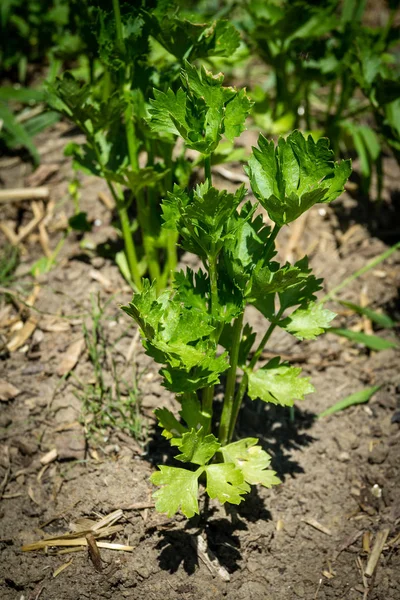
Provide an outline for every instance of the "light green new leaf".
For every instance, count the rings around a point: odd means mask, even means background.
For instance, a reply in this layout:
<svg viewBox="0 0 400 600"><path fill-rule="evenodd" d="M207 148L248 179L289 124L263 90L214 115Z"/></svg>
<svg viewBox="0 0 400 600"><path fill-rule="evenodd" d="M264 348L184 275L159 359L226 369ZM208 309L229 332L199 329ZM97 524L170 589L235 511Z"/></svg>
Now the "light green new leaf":
<svg viewBox="0 0 400 600"><path fill-rule="evenodd" d="M170 518L181 508L182 513L190 519L194 514L199 514L198 499L198 479L203 471L203 467L194 472L184 469L165 466L159 466L159 471L155 472L151 477L152 483L163 487L155 492L153 496L156 500L155 508L159 512L166 513Z"/></svg>
<svg viewBox="0 0 400 600"><path fill-rule="evenodd" d="M327 309L324 309L322 304L313 302L310 302L307 306L303 306L294 311L291 315L279 323L281 327L301 340L306 339L306 340L315 339L316 336L324 332L336 315L331 311Z"/></svg>
<svg viewBox="0 0 400 600"><path fill-rule="evenodd" d="M165 93L154 90L154 100L150 100L150 128L154 131L178 135L183 138L187 147L208 155L215 151L223 134L231 140L243 131L245 119L251 109L251 103L244 90L238 91L234 88L221 86L224 78L222 74L214 75L203 67L198 69L185 60L185 67L181 73L181 80L184 89L180 88L176 94L170 89Z"/></svg>
<svg viewBox="0 0 400 600"><path fill-rule="evenodd" d="M246 170L249 177L253 192L274 222L281 226L294 220L316 203L333 201L343 191L344 185L350 174L351 170L350 161L343 161L339 164L334 162L333 152L329 148L329 141L325 138L320 138L316 143L310 135L307 139L299 131L295 131L285 139L280 138L276 148L273 142L268 142L261 134L258 141L259 148L254 148Z"/></svg>
<svg viewBox="0 0 400 600"><path fill-rule="evenodd" d="M217 498L222 504L226 502L234 504L240 504L243 499L242 496L250 490L250 486L244 481L244 477L241 471L235 467L234 463L225 463L221 464L208 465L205 469L207 476L207 481L206 490L211 499Z"/></svg>
<svg viewBox="0 0 400 600"><path fill-rule="evenodd" d="M286 363L279 363L279 356L268 362L263 368L256 371L248 371L249 383L248 391L250 398L254 400L258 398L264 401L285 406L292 406L295 400L300 400L304 399L304 395L315 391L308 378L299 376L301 372L301 368L294 367L290 366Z"/></svg>
<svg viewBox="0 0 400 600"><path fill-rule="evenodd" d="M274 471L268 468L270 464L271 458L261 447L257 445L258 441L256 438L246 438L230 444L220 449L220 451L223 455L225 463L234 463L236 467L242 471L245 481L252 485L261 484L268 488L281 482Z"/></svg>
<svg viewBox="0 0 400 600"><path fill-rule="evenodd" d="M204 465L208 463L218 450L220 448L220 444L213 434L206 435L205 437L203 429L197 431L193 429L191 431L183 434L181 438L176 438L171 441L171 445L176 446L180 449L181 453L175 457L177 459L183 462L190 462L199 465Z"/></svg>

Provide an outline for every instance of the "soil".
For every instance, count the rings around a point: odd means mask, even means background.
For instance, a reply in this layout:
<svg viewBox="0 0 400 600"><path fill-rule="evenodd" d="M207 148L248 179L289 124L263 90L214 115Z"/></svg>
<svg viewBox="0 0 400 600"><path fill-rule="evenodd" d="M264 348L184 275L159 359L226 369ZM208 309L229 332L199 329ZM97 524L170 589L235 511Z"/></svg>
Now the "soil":
<svg viewBox="0 0 400 600"><path fill-rule="evenodd" d="M399 409L400 387L399 350L395 348L374 352L330 334L302 344L283 332L273 337L268 351L289 358L312 378L316 392L297 405L292 419L287 410L246 400L237 429L241 436L257 436L270 455L283 484L271 490L256 487L240 507L223 507L210 501L207 520L185 520L180 514L170 520L152 509L150 474L161 461L172 461L168 446L157 430L152 412L157 405L176 409L175 399L163 388L156 367L143 352L134 326L120 309L132 294L106 251L118 242L111 211L99 200L99 192L108 193L103 183L94 177L78 175L81 185L81 207L95 224L92 233L69 235L51 272L38 277L33 308L21 303L32 293L33 281L28 271L43 254L37 229L24 242L15 282L8 285L14 295L4 295L0 305L0 338L4 345L17 333L15 323L37 318L32 335L14 352L1 351L0 379L17 388L0 401L0 597L5 600L151 599L158 600L225 598L232 600L338 599L343 600L395 600L400 598L400 516ZM310 212L298 241L288 253L287 241L293 240L294 228L287 228L278 239L280 258L294 260L307 253L317 275L325 278L328 291L395 242L399 229L395 219L400 171L390 156L385 161L385 191L380 206L359 196L355 185L331 206L316 206ZM94 369L84 342L83 326L93 327L93 304L103 306L102 337L111 351L124 399L135 372L139 391L140 415L138 439L116 428L87 437L89 422L82 426L83 385L93 383ZM37 139L43 166L32 175L30 166L16 157L0 160L1 187L48 185L55 212L47 226L52 250L62 238L66 220L74 212L67 185L75 173L61 149L75 135L64 122ZM83 517L97 519L122 508L121 529L112 541L134 547L132 552L101 549L102 569L98 571L86 551L59 555L55 550L22 552L22 545L67 532L70 524ZM358 303L363 302L399 321L400 253L396 253L345 288L339 297ZM316 418L320 412L351 393L378 383L382 387L367 404L358 405L326 418ZM32 220L31 202L4 205L2 222L14 229ZM193 543L199 532L229 576L228 582L211 569ZM372 324L333 302L330 307L338 312L337 326L362 328L368 332ZM387 528L388 535L372 578L364 574L377 534ZM246 317L262 336L266 322L253 311ZM109 360L103 362L103 376L110 387L114 381ZM73 343L79 350L69 373L65 366ZM383 338L396 340L399 329L376 331ZM241 139L246 146L254 143L257 132L249 131ZM216 174L217 186L237 187ZM239 165L227 165L233 175L242 171Z"/></svg>

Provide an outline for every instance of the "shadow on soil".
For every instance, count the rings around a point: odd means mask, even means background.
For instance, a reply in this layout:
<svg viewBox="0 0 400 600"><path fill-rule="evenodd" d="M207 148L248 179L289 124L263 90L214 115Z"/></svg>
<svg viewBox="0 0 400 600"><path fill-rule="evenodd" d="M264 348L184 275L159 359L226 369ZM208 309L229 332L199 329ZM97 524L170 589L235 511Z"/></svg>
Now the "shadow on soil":
<svg viewBox="0 0 400 600"><path fill-rule="evenodd" d="M400 208L400 190L391 190L390 199L380 201L363 192L361 179L358 173L353 172L351 179L358 187L357 195L353 195L345 201L332 202L331 206L338 218L340 227L343 233L347 231L352 224L357 223L366 227L371 235L378 238L388 245L392 245L399 241L400 237L400 230L397 216Z"/></svg>
<svg viewBox="0 0 400 600"><path fill-rule="evenodd" d="M244 550L241 546L238 531L248 531L247 522L266 521L271 520L271 513L264 507L264 501L258 494L257 490L254 486L246 499L240 506L225 505L226 518L212 518L217 509L211 509L189 520L183 530L161 531L159 535L160 539L156 547L159 552L158 557L160 568L171 573L175 573L181 564L188 575L192 575L199 564L199 553L196 549L195 536L205 533L209 549L218 560L219 564L227 569L230 574L237 570Z"/></svg>
<svg viewBox="0 0 400 600"><path fill-rule="evenodd" d="M279 406L269 405L259 401L254 402L246 398L239 419L238 428L241 437L258 437L263 448L271 457L271 465L282 481L289 475L293 477L298 473L303 473L304 469L291 457L291 451L300 449L311 445L315 439L306 431L312 427L316 416L313 412L300 410L296 405L291 413L289 408Z"/></svg>

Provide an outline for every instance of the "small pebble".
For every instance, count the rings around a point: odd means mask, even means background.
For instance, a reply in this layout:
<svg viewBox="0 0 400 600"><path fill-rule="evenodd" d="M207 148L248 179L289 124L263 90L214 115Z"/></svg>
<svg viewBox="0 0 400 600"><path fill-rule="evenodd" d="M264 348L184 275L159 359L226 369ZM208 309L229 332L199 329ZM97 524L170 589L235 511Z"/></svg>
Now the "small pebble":
<svg viewBox="0 0 400 600"><path fill-rule="evenodd" d="M368 462L372 464L381 464L386 460L389 451L387 446L381 443L376 445L375 445L370 453L368 458Z"/></svg>
<svg viewBox="0 0 400 600"><path fill-rule="evenodd" d="M338 460L341 462L346 462L350 461L350 455L348 452L344 451L338 455Z"/></svg>

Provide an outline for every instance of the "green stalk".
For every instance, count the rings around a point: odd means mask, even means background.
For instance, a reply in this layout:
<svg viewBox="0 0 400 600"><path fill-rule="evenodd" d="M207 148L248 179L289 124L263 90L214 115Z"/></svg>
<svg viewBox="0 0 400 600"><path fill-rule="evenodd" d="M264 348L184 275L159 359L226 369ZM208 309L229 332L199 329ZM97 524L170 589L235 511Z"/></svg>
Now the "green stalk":
<svg viewBox="0 0 400 600"><path fill-rule="evenodd" d="M136 250L130 228L130 224L127 209L124 200L116 191L111 181L104 174L104 167L98 147L95 138L88 131L84 125L78 122L78 124L86 134L96 155L97 161L101 169L102 174L112 195L116 205L121 225L125 248L125 252L132 277L132 279L138 290L142 289L141 277L138 264Z"/></svg>
<svg viewBox="0 0 400 600"><path fill-rule="evenodd" d="M212 183L211 166L211 156L209 155L204 157L204 164L205 174L205 178L208 182L211 187Z"/></svg>
<svg viewBox="0 0 400 600"><path fill-rule="evenodd" d="M124 51L125 48L123 39L123 35L121 17L119 0L112 0L114 14L116 26L117 42L118 45L121 51Z"/></svg>
<svg viewBox="0 0 400 600"><path fill-rule="evenodd" d="M210 386L202 389L202 412L207 418L207 424L205 434L209 434L211 431L211 427L213 412L214 388L214 386Z"/></svg>
<svg viewBox="0 0 400 600"><path fill-rule="evenodd" d="M166 249L166 262L162 276L162 288L166 287L169 280L172 280L178 261L177 256L177 245L179 236L177 232L169 231L167 232ZM172 151L169 151L167 155L164 156L166 166L169 170L166 179L166 191L172 191L173 187L173 176L172 171L173 167L172 158Z"/></svg>
<svg viewBox="0 0 400 600"><path fill-rule="evenodd" d="M219 430L219 440L223 446L227 443L234 404L234 397L237 371L240 345L244 313L243 311L240 316L235 319L233 327L233 334L232 347L230 353L230 367L228 371L226 385L225 395Z"/></svg>
<svg viewBox="0 0 400 600"><path fill-rule="evenodd" d="M147 260L147 265L151 279L159 283L160 277L160 272L157 253L152 236L148 233L148 218L143 191L136 191L135 195L139 222L142 232L144 252ZM124 112L125 126L129 158L131 167L134 172L139 172L139 165L138 153L139 143L136 134L133 116L133 110L132 105L128 102L127 107ZM125 47L122 28L119 0L113 0L113 5L116 27L117 43L121 52L125 54ZM122 84L122 92L125 93L125 88L124 83L128 77L125 72ZM129 223L127 211L125 216ZM128 79L132 79L131 75Z"/></svg>
<svg viewBox="0 0 400 600"><path fill-rule="evenodd" d="M116 201L117 209L121 225L125 248L125 251L133 281L140 291L142 288L141 277L139 269L136 251L130 227L130 222L128 212L123 200L122 201L116 197Z"/></svg>
<svg viewBox="0 0 400 600"><path fill-rule="evenodd" d="M214 244L212 244L210 255L208 258L208 269L210 281L210 291L211 299L209 309L212 317L215 312L218 305L217 271L217 256L215 250ZM203 389L202 396L202 411L208 418L207 433L211 432L211 427L213 412L214 386L210 386ZM211 165L211 156L209 155L204 157L204 161L205 177L211 187L212 184ZM214 338L217 343L216 335L218 334L217 329L214 332Z"/></svg>
<svg viewBox="0 0 400 600"><path fill-rule="evenodd" d="M229 443L232 439L241 405L248 385L248 374L245 372L241 381L235 398L233 404L228 434L227 442ZM271 323L267 331L252 358L247 369L252 370L257 362L265 346L273 332L276 326L276 323Z"/></svg>
<svg viewBox="0 0 400 600"><path fill-rule="evenodd" d="M166 247L167 258L163 273L162 272L160 288L163 289L165 288L170 280L172 280L177 264L177 252L178 234L173 231L169 231L167 236Z"/></svg>

